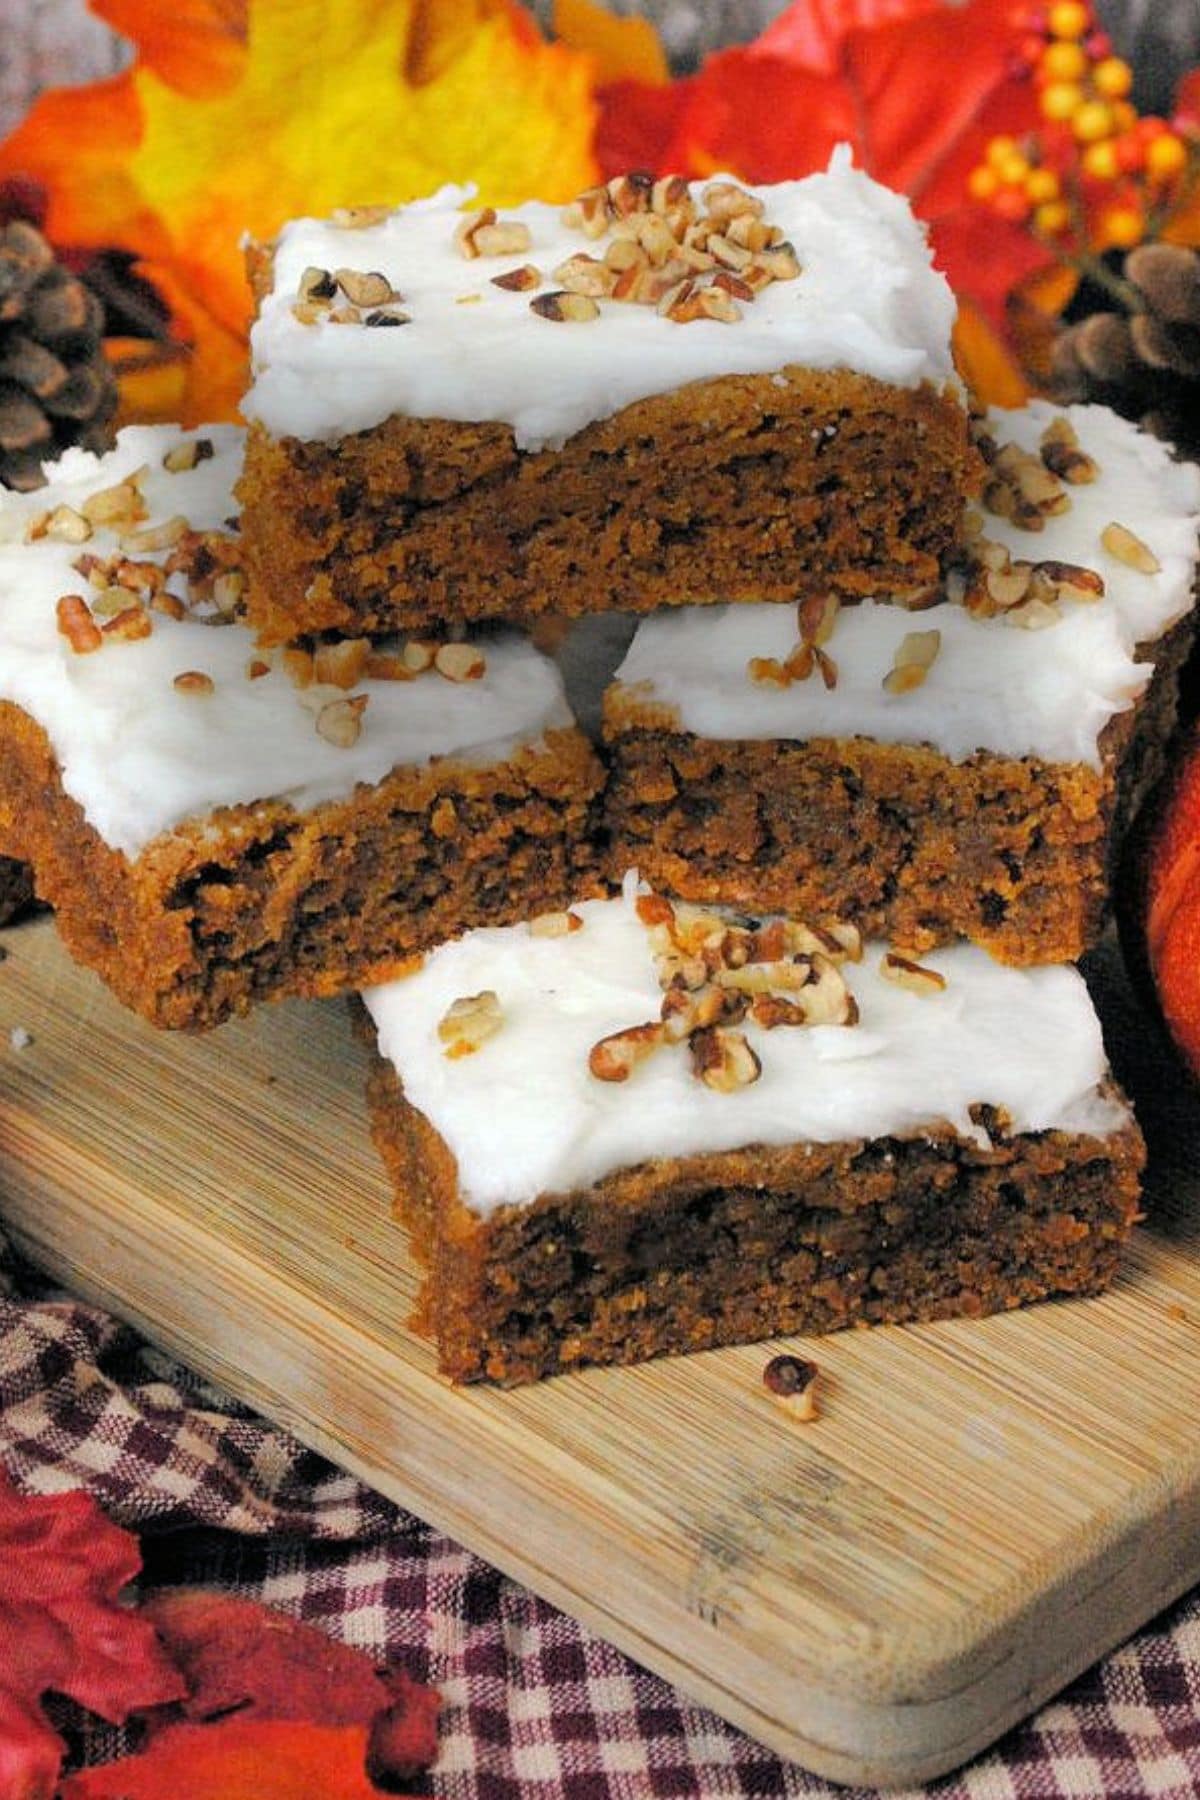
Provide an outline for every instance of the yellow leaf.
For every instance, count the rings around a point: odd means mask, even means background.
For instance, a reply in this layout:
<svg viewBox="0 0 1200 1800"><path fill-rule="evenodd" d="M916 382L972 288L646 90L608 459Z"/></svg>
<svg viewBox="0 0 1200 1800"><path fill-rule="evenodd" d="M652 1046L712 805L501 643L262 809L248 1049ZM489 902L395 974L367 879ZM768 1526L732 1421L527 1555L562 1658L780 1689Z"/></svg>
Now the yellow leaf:
<svg viewBox="0 0 1200 1800"><path fill-rule="evenodd" d="M662 43L649 20L633 16L623 17L613 14L595 0L554 0L553 27L556 37L566 44L592 56L597 84L604 86L622 80L637 81L649 86L663 86L670 80L670 73Z"/></svg>

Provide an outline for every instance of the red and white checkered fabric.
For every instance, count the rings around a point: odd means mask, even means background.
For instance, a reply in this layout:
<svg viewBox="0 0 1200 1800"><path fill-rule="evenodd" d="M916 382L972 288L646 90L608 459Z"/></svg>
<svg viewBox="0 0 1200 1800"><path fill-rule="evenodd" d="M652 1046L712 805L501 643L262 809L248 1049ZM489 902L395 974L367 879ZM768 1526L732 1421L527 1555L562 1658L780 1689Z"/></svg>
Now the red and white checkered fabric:
<svg viewBox="0 0 1200 1800"><path fill-rule="evenodd" d="M427 1786L440 1800L708 1800L728 1796L872 1800L877 1790L839 1789L777 1758L563 1615L150 1348L104 1313L54 1291L9 1254L0 1257L0 1458L19 1485L41 1494L84 1485L116 1520L142 1532L145 1590L182 1583L227 1587L301 1617L441 1688L440 1754ZM1200 1793L1200 1600L1200 1593L1182 1602L963 1772L889 1800L928 1794L943 1800L1195 1800ZM81 1761L103 1761L125 1747L120 1732L59 1708L55 1716Z"/></svg>

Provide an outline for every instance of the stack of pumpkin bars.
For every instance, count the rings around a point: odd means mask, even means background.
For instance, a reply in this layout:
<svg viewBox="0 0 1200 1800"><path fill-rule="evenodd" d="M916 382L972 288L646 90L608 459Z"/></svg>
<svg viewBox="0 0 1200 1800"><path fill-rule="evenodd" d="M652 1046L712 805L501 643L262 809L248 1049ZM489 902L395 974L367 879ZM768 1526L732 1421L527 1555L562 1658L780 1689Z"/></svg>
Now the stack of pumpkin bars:
<svg viewBox="0 0 1200 1800"><path fill-rule="evenodd" d="M378 1051L369 1097L374 1128L427 1279L422 1317L450 1377L518 1382L572 1367L857 1323L980 1313L1108 1282L1136 1212L1142 1140L1108 1073L1098 1024L1074 962L1101 930L1114 848L1131 809L1160 766L1191 622L1200 475L1102 407L971 416L949 356L954 303L906 206L837 154L826 173L768 189L624 176L558 210L532 203L500 216L453 189L397 211L363 207L293 224L250 261L258 303L248 429L128 428L108 456L66 452L41 490L0 504L0 851L30 860L69 949L155 1025L205 1029L265 998L361 991ZM603 713L600 753L574 721L559 666L581 711ZM623 662L580 653L625 620Z"/></svg>

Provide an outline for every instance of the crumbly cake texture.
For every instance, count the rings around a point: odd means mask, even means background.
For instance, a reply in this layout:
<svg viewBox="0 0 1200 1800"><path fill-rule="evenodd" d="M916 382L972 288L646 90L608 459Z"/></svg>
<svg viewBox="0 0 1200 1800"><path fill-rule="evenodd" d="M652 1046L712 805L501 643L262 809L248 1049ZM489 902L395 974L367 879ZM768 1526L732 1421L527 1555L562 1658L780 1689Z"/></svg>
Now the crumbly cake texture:
<svg viewBox="0 0 1200 1800"><path fill-rule="evenodd" d="M239 540L228 524L242 435L225 427L194 434L158 427L127 430L108 457L71 452L51 471L48 488L0 499L0 849L30 861L68 947L129 1005L159 1025L205 1028L265 997L339 992L395 971L413 954L469 926L521 916L530 904L555 905L576 886L586 865L589 812L602 776L594 753L572 721L554 665L511 633L480 644L373 646L341 640L264 656L239 618Z"/></svg>
<svg viewBox="0 0 1200 1800"><path fill-rule="evenodd" d="M573 930L554 920L471 934L432 953L414 975L363 995L378 1041L369 1099L376 1140L396 1186L398 1211L427 1270L418 1324L435 1338L442 1370L456 1380L519 1382L593 1362L626 1362L794 1331L994 1311L1050 1294L1095 1292L1111 1278L1136 1211L1142 1147L1134 1120L1109 1081L1096 1015L1074 969L1005 970L971 946L954 946L917 965L868 943L841 926L815 932L790 921L734 919L647 895L628 879L620 898L576 904Z"/></svg>
<svg viewBox="0 0 1200 1800"><path fill-rule="evenodd" d="M1091 480L1061 483L1036 531L987 511L971 545L991 557L1007 608L975 604L962 572L952 572L943 601L914 615L883 601L840 610L807 648L800 640L804 622L790 606L679 609L642 623L604 703L612 765L604 812L611 873L636 863L653 882L693 900L853 916L870 932L887 934L916 951L964 935L1010 963L1074 961L1100 933L1123 828L1159 772L1176 712L1179 670L1193 637L1200 470L1173 462L1162 445L1104 408L1032 406L988 419L993 444L1010 444L1048 475L1039 452L1088 456ZM1053 571L1019 591L1029 567Z"/></svg>
<svg viewBox="0 0 1200 1800"><path fill-rule="evenodd" d="M849 594L928 585L950 543L971 460L962 398L949 353L953 300L905 203L836 157L827 173L763 189L622 178L582 198L573 216L533 202L475 230L465 190L451 189L396 213L294 222L252 266L261 306L252 339L256 378L243 406L252 426L242 487L251 619L268 642L315 630L424 629L430 621L649 608L686 599L790 597L806 585L831 585ZM369 310L350 295L391 296Z"/></svg>

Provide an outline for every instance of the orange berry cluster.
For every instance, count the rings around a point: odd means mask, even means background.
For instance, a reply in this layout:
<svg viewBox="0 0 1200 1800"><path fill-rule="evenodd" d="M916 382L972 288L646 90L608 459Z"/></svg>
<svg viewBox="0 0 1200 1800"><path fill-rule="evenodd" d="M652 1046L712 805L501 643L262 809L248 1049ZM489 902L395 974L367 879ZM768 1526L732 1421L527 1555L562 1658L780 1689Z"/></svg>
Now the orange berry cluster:
<svg viewBox="0 0 1200 1800"><path fill-rule="evenodd" d="M1059 0L1022 20L1018 57L1036 85L1044 128L1020 143L1009 137L995 137L967 181L969 195L1012 223L1027 224L1041 237L1061 239L1086 217L1093 248L1131 247L1145 235L1148 209L1168 199L1187 171L1195 151L1194 136L1182 122L1139 116L1129 97L1134 82L1129 64L1114 54L1110 38L1097 27L1092 7L1083 0Z"/></svg>

